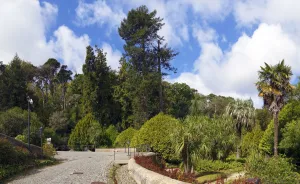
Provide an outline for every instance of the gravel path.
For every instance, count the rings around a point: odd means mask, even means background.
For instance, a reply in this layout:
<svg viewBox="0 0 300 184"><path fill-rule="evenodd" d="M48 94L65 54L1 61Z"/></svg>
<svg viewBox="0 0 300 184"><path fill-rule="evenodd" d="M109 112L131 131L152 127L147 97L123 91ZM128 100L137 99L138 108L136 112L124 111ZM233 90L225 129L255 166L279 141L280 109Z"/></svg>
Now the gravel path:
<svg viewBox="0 0 300 184"><path fill-rule="evenodd" d="M116 173L116 177L118 184L136 184L136 183L131 177L128 172L128 165L125 165L121 166L121 167L117 169Z"/></svg>
<svg viewBox="0 0 300 184"><path fill-rule="evenodd" d="M39 169L35 169L28 172L23 175L19 176L8 182L10 184L90 184L93 182L107 182L107 173L111 164L113 160L113 153L106 152L58 152L56 158L60 159L64 159L63 163L56 165Z"/></svg>

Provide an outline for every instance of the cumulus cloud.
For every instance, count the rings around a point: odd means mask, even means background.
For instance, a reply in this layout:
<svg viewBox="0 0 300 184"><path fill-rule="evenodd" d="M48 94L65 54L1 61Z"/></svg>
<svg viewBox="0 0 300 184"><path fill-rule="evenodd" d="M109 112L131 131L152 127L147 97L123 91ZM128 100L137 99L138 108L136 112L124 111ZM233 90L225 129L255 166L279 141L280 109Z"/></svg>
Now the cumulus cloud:
<svg viewBox="0 0 300 184"><path fill-rule="evenodd" d="M44 3L40 4L39 1L31 0L18 0L16 1L1 1L0 12L0 59L7 63L11 60L16 53L22 58L32 62L33 64L38 65L46 61L49 56L53 55L52 47L47 42L45 35L46 31L46 22L50 24L53 21L57 14L57 7L48 3ZM45 21L49 19L49 22Z"/></svg>
<svg viewBox="0 0 300 184"><path fill-rule="evenodd" d="M160 35L164 37L167 43L173 46L183 46L183 42L189 41L190 36L187 15L190 9L192 9L195 15L203 20L210 20L223 19L230 11L228 0L215 0L211 1L203 0L188 0L184 1L178 0L126 0L128 1L115 0L109 1L97 0L92 3L87 3L81 0L76 10L77 22L80 25L84 26L96 24L101 25L108 25L110 29L115 28L120 25L121 20L127 16L123 13L129 9L136 8L141 5L145 5L151 10L149 11L157 10L157 15L164 19L165 24L159 32ZM110 4L106 3L110 1Z"/></svg>
<svg viewBox="0 0 300 184"><path fill-rule="evenodd" d="M263 0L265 1L257 0L247 0L245 1L239 1L235 4L234 9L234 14L238 23L244 26L248 25L262 22L274 24L274 23L278 23L286 25L291 24L295 24L300 23L299 9L300 5L300 1L290 0L281 1L275 0Z"/></svg>
<svg viewBox="0 0 300 184"><path fill-rule="evenodd" d="M61 26L54 32L55 40L51 40L56 57L64 61L64 64L68 65L69 68L72 68L73 71L77 73L82 73L82 66L85 60L86 52L86 46L88 46L90 42L89 36L85 34L81 36L77 36L74 32L67 27L63 25L64 26Z"/></svg>
<svg viewBox="0 0 300 184"><path fill-rule="evenodd" d="M299 67L299 55L296 51L300 48L286 32L284 32L280 24L275 25L261 24L254 32L251 36L244 34L232 46L227 52L223 52L214 39L210 39L210 35L215 34L211 29L194 31L194 35L198 40L201 47L201 52L199 58L194 63L195 72L190 74L181 74L177 79L173 79L173 81L185 81L192 86L196 86L199 92L206 94L212 92L220 95L231 96L239 98L248 98L250 97L254 100L256 107L260 107L262 103L257 96L257 92L255 84L258 78L258 71L265 61L270 64L277 64L280 60L285 59L286 63L292 67L294 73L300 73ZM191 84L198 82L200 84Z"/></svg>
<svg viewBox="0 0 300 184"><path fill-rule="evenodd" d="M97 0L91 3L87 3L81 0L80 0L78 6L75 11L76 11L76 22L78 25L85 26L96 24L100 26L107 25L108 25L109 29L108 31L110 32L112 28L115 28L119 26L121 21L126 15L124 14L122 9L114 7L112 9L111 7L107 5L106 1L101 0Z"/></svg>
<svg viewBox="0 0 300 184"><path fill-rule="evenodd" d="M106 53L107 63L111 68L111 69L115 70L119 70L119 61L122 55L120 51L116 49L117 50L113 50L113 48L107 43L103 43L102 46L103 51Z"/></svg>
<svg viewBox="0 0 300 184"><path fill-rule="evenodd" d="M87 35L77 36L72 30L65 26L61 26L56 30L54 32L50 40L47 40L46 35L50 26L55 22L59 8L56 5L45 2L40 3L39 1L33 0L17 0L13 1L1 1L0 12L0 60L7 64L17 52L21 59L29 61L36 66L44 64L48 58L53 57L57 58L63 64L67 64L74 72L81 73L81 67L84 61L85 55L85 47L89 44L90 40Z"/></svg>

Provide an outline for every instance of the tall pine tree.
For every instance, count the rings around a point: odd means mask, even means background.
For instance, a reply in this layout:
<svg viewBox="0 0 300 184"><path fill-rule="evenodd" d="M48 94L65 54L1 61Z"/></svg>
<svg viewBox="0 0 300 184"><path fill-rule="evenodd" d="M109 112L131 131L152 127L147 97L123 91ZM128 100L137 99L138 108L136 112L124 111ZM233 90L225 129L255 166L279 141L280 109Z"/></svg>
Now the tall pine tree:
<svg viewBox="0 0 300 184"><path fill-rule="evenodd" d="M130 72L127 78L128 84L134 86L134 90L130 91L132 99L132 104L133 120L136 126L143 124L146 120L155 115L160 111L164 111L163 104L163 97L162 80L165 73L164 71L171 71L175 69L170 65L169 61L178 54L165 44L163 46L164 38L159 35L158 32L162 27L164 25L161 18L156 16L156 11L149 12L148 8L145 6L141 6L136 9L129 11L127 17L122 21L118 31L120 36L125 42L124 48L125 52L124 56L129 65L128 65Z"/></svg>

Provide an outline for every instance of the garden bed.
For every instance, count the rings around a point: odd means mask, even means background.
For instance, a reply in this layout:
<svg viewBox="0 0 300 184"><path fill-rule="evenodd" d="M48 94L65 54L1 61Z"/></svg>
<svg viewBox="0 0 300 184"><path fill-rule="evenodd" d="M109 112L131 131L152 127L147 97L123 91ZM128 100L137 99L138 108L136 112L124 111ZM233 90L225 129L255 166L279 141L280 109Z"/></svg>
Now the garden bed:
<svg viewBox="0 0 300 184"><path fill-rule="evenodd" d="M157 159L156 159L155 155L154 157L148 156L136 156L134 159L137 164L149 170L167 177L184 182L193 183L198 183L196 179L198 178L193 174L192 173L186 174L182 172L179 168L167 168L165 163L163 160Z"/></svg>

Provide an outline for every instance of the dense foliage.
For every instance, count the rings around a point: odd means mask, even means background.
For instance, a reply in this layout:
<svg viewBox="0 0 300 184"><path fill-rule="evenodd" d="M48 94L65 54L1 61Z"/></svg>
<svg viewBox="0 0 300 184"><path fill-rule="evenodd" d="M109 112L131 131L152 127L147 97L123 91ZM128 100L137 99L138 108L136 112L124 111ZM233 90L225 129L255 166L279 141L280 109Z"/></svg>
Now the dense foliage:
<svg viewBox="0 0 300 184"><path fill-rule="evenodd" d="M131 143L131 141L137 131L137 130L131 127L129 127L129 128L121 132L116 138L114 144L116 146L124 147Z"/></svg>
<svg viewBox="0 0 300 184"><path fill-rule="evenodd" d="M248 158L247 169L250 175L263 179L264 183L294 183L296 178L293 168L300 160L300 134L299 130L300 122L300 82L294 87L289 83L292 76L291 67L287 66L283 61L273 66L266 64L260 69L256 85L259 95L264 101L264 109L254 109L252 99L245 100L211 94L205 95L183 83L170 83L164 80L165 76L177 70L171 64L172 59L178 54L164 39L159 33L164 25L164 20L158 16L155 10L151 11L145 6L141 6L129 11L126 17L120 23L118 30L119 36L124 42L124 52L119 62L121 67L116 72L109 67L106 53L96 46L86 46L86 55L82 69L82 74L74 74L69 67L50 57L43 65L35 66L29 62L24 61L17 55L7 64L0 63L0 132L24 142L28 142L28 117L30 121L30 143L40 146L44 143L46 138L51 138L53 146L44 144L44 148L48 155L52 156L54 149L65 150L80 150L93 149L101 147L123 146L129 142L130 146L138 148L143 151L152 151L178 167L180 162L186 174L190 173L195 170L202 174L206 172L218 172L222 170L242 168L240 162L228 162L236 151L238 157ZM11 145L0 139L0 163L22 166L28 156L27 151ZM183 176L181 171L177 173L173 173L175 177ZM292 162L285 158L279 157L284 153ZM258 152L263 155L255 156L252 152ZM33 99L33 104L28 103L28 98ZM283 176L276 182L276 176ZM40 127L43 131L40 136Z"/></svg>
<svg viewBox="0 0 300 184"><path fill-rule="evenodd" d="M149 146L152 150L152 151L160 153L165 159L174 159L175 150L172 145L171 135L180 125L179 121L171 116L160 113L146 122L141 128L135 135L133 139L134 139L134 143L133 141L131 145L134 146L149 145Z"/></svg>
<svg viewBox="0 0 300 184"><path fill-rule="evenodd" d="M77 123L69 138L68 145L72 148L76 150L81 150L87 148L85 147L89 148L90 146L97 145L100 137L101 137L101 131L102 127L92 114L87 114L84 118Z"/></svg>
<svg viewBox="0 0 300 184"><path fill-rule="evenodd" d="M241 144L242 157L246 157L250 155L252 151L258 152L259 150L259 145L260 141L262 138L264 134L264 133L261 129L258 123L252 130L252 131L246 133L243 138Z"/></svg>
<svg viewBox="0 0 300 184"><path fill-rule="evenodd" d="M270 184L280 184L284 183L289 184L299 183L300 181L299 174L295 172L295 168L294 167L287 158L278 157L266 158L258 154L252 154L248 159L246 164L246 168L252 177L257 177L261 179L263 183Z"/></svg>
<svg viewBox="0 0 300 184"><path fill-rule="evenodd" d="M298 163L300 159L299 154L300 156L300 144L299 146L300 138L300 128L299 130L300 124L300 120L295 121L294 119L293 121L289 122L282 130L282 139L279 145L279 149L280 147L286 155L295 159L296 159Z"/></svg>

